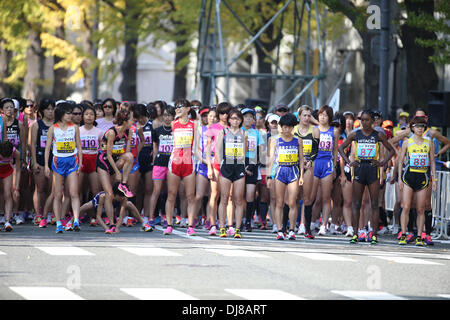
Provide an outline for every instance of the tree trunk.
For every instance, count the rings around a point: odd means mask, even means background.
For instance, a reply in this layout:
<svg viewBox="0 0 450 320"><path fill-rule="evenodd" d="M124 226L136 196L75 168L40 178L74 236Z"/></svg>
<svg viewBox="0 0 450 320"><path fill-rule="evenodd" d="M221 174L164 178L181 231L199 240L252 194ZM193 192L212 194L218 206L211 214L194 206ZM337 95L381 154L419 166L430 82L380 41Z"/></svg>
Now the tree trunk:
<svg viewBox="0 0 450 320"><path fill-rule="evenodd" d="M9 62L11 58L12 54L12 53L3 47L1 41L0 43L0 98L2 97L6 97L10 96L11 91L10 90L10 86L4 82L4 79L8 77L9 75Z"/></svg>
<svg viewBox="0 0 450 320"><path fill-rule="evenodd" d="M39 101L42 97L43 91L43 87L41 83L44 77L44 67L45 59L44 52L41 45L40 35L31 29L28 36L29 46L26 51L27 70L24 81L24 90L22 95L26 99L30 99L35 101Z"/></svg>
<svg viewBox="0 0 450 320"><path fill-rule="evenodd" d="M66 99L67 95L67 86L66 82L68 74L68 70L64 68L53 69L54 80L53 82L52 95L53 99L59 100L60 99ZM55 36L61 39L65 39L65 29L63 24L56 29ZM54 65L55 65L64 59L54 56Z"/></svg>
<svg viewBox="0 0 450 320"><path fill-rule="evenodd" d="M122 81L120 85L119 90L122 100L135 101L137 100L137 51L138 40L137 35L135 38L127 40L125 44L125 55L124 60L121 66Z"/></svg>
<svg viewBox="0 0 450 320"><path fill-rule="evenodd" d="M364 108L378 109L379 83L380 76L379 75L380 69L378 65L374 64L371 54L371 39L376 35L367 33L361 32L359 33L362 38L362 57L364 64L364 99L365 103Z"/></svg>
<svg viewBox="0 0 450 320"><path fill-rule="evenodd" d="M429 57L434 55L434 49L419 46L415 41L416 38L436 40L436 36L433 32L429 32L423 29L412 27L405 23L401 28L401 39L406 52L407 66L407 80L408 102L413 109L419 107L427 108L428 100L428 91L438 89L439 80L435 68L434 64L429 61ZM434 1L418 1L406 0L405 4L407 11L416 14L422 12L430 15L432 19L434 12Z"/></svg>
<svg viewBox="0 0 450 320"><path fill-rule="evenodd" d="M183 67L180 67L180 62L187 58L189 56L189 52L184 49L186 45L185 39L180 41L176 41L175 64L175 74L173 94L172 98L174 102L175 101L182 98L186 98L187 94L187 65L183 63Z"/></svg>

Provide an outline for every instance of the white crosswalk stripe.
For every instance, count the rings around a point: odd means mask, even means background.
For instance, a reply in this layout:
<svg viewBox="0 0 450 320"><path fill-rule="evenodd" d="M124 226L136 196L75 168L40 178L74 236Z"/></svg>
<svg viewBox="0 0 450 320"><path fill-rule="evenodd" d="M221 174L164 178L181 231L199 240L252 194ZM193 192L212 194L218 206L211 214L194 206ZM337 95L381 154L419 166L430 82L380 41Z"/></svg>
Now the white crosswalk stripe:
<svg viewBox="0 0 450 320"><path fill-rule="evenodd" d="M27 300L50 300L48 301L55 300L84 300L84 299L71 291L63 287L10 287L10 289L18 294Z"/></svg>
<svg viewBox="0 0 450 320"><path fill-rule="evenodd" d="M250 300L305 300L302 298L297 296L280 290L272 289L225 289L225 291L245 299Z"/></svg>
<svg viewBox="0 0 450 320"><path fill-rule="evenodd" d="M390 294L385 292L379 291L350 291L332 290L331 292L335 294L341 295L346 297L349 298L357 300L406 300L405 298Z"/></svg>
<svg viewBox="0 0 450 320"><path fill-rule="evenodd" d="M269 257L256 252L251 251L247 250L234 249L230 248L231 249L203 249L206 251L216 253L222 255L226 257L237 257L256 258L269 258Z"/></svg>
<svg viewBox="0 0 450 320"><path fill-rule="evenodd" d="M355 260L338 255L326 253L305 252L290 252L289 254L306 258L313 260L322 261L335 261L352 262L356 262L356 260Z"/></svg>
<svg viewBox="0 0 450 320"><path fill-rule="evenodd" d="M182 256L182 255L173 251L167 250L162 248L152 247L117 247L119 248L130 253L140 256Z"/></svg>
<svg viewBox="0 0 450 320"><path fill-rule="evenodd" d="M171 288L120 288L121 291L140 300L198 300L198 299L187 294L181 291Z"/></svg>
<svg viewBox="0 0 450 320"><path fill-rule="evenodd" d="M0 255L6 255L6 253L1 251L0 250Z"/></svg>
<svg viewBox="0 0 450 320"><path fill-rule="evenodd" d="M390 256L370 256L372 257L401 264L412 264L431 265L443 265L440 263L417 258L406 257Z"/></svg>
<svg viewBox="0 0 450 320"><path fill-rule="evenodd" d="M96 255L84 249L77 247L69 246L47 247L36 247L38 246L34 247L50 255L57 256L91 256Z"/></svg>

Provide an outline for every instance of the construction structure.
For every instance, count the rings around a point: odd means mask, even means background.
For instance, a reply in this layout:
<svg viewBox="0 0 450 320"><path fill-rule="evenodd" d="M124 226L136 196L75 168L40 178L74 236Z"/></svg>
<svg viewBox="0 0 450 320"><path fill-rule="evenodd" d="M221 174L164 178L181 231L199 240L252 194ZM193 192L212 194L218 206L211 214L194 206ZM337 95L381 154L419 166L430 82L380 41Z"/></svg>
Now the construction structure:
<svg viewBox="0 0 450 320"><path fill-rule="evenodd" d="M252 33L230 5L229 0L203 0L199 21L199 41L197 51L197 63L195 79L195 85L200 93L203 103L211 105L216 104L219 91L227 102L230 97L230 78L270 79L274 82L280 80L289 80L289 85L280 98L267 103L268 112L276 105L282 103L292 108L294 104L299 103L301 98L315 109L326 101L323 82L326 68L317 0L286 0L284 4L256 34ZM266 29L279 18L281 23L281 31L284 27L282 22L288 19L293 19L292 30L287 30L293 37L292 63L289 71L282 69L280 65L280 40L274 57L270 53L265 52L267 57L272 63L273 73L258 73L232 72L230 68L237 61L249 50L256 45L264 49L259 39ZM236 23L236 27L247 33L250 38L238 52L228 60L226 52L226 39L223 38L221 13L227 9ZM295 69L303 25L307 26L306 39L302 39L306 46L304 51L305 70L301 72ZM311 68L313 55L311 30L312 6L314 6L316 26L317 30L315 42L319 45L317 51L318 68ZM217 84L219 78L224 79L225 88L220 89ZM318 81L318 87L313 91L313 85ZM292 9L288 17L288 9ZM306 18L307 24L303 23ZM311 69L316 69L314 73Z"/></svg>

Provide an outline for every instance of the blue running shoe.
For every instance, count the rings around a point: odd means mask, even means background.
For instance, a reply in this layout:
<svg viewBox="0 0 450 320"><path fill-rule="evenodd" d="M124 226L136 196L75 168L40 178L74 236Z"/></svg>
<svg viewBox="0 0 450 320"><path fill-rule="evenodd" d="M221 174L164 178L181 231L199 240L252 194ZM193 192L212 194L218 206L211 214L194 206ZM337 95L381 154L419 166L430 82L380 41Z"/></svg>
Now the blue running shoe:
<svg viewBox="0 0 450 320"><path fill-rule="evenodd" d="M156 225L161 225L161 215L160 217L159 215L155 217L154 222Z"/></svg>
<svg viewBox="0 0 450 320"><path fill-rule="evenodd" d="M62 223L61 225L57 225L56 229L56 233L63 233L63 228Z"/></svg>
<svg viewBox="0 0 450 320"><path fill-rule="evenodd" d="M75 221L73 225L73 229L75 232L79 232L81 229L79 225L79 222L77 221Z"/></svg>

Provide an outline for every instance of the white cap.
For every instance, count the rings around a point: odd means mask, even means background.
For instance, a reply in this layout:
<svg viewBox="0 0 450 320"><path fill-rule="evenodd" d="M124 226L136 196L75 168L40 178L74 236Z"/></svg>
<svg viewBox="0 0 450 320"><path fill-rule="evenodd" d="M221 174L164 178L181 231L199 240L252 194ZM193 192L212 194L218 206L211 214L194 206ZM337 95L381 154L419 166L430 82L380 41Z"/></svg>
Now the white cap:
<svg viewBox="0 0 450 320"><path fill-rule="evenodd" d="M20 105L18 100L14 99L11 99L13 102L15 109L18 110L20 109Z"/></svg>
<svg viewBox="0 0 450 320"><path fill-rule="evenodd" d="M280 122L278 121L280 121L280 117L279 116L275 114L272 114L268 116L267 121L270 123L274 121Z"/></svg>

